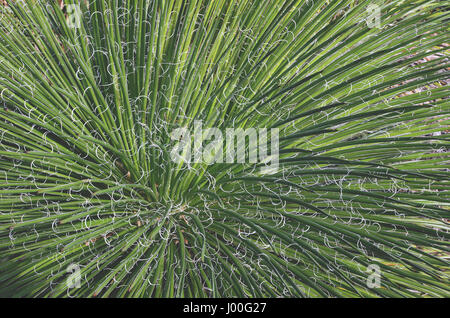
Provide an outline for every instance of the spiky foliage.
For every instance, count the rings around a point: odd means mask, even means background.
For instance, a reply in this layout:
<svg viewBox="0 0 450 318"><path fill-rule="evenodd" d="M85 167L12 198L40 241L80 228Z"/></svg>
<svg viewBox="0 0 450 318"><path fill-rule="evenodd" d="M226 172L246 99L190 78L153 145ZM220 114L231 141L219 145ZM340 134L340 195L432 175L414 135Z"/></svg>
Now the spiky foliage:
<svg viewBox="0 0 450 318"><path fill-rule="evenodd" d="M70 13L54 1L15 1L1 7L0 32L0 147L0 246L1 250L0 287L1 295L20 296L215 297L219 296L268 297L449 296L448 262L442 255L448 252L449 185L448 136L443 131L450 112L445 84L448 66L444 45L448 15L438 1L380 1L381 28L370 28L366 22L371 1L196 0L182 1L98 1L81 2L81 28L69 28ZM169 158L173 143L169 134L179 126L193 130L194 120L202 120L204 127L233 128L280 128L280 166L277 173L261 175L261 163L176 164ZM77 264L82 271L80 289L67 283L69 264ZM380 287L370 284L370 265L380 266Z"/></svg>

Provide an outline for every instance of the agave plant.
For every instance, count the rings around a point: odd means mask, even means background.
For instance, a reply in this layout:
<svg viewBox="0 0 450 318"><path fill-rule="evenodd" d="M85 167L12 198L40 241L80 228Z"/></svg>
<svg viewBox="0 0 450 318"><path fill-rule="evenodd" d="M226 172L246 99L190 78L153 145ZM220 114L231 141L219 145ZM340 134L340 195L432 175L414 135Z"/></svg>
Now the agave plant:
<svg viewBox="0 0 450 318"><path fill-rule="evenodd" d="M446 41L448 10L439 1L421 0L387 1L229 0L47 1L9 1L0 7L0 248L0 295L12 297L414 297L448 297L449 197L448 117L450 109L447 97L448 65ZM217 162L173 160L172 153L180 144L171 134L180 128L193 133L199 120L205 128L255 130L278 131L278 141L268 138L268 151L278 150L278 169L266 172L267 162ZM195 134L179 138L191 142ZM209 143L202 133L201 147Z"/></svg>

